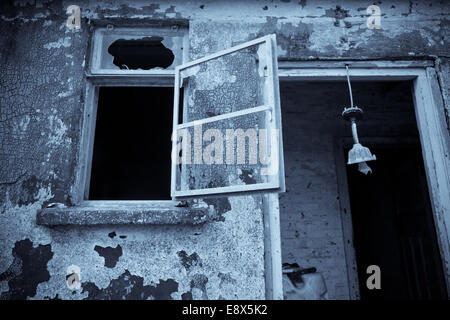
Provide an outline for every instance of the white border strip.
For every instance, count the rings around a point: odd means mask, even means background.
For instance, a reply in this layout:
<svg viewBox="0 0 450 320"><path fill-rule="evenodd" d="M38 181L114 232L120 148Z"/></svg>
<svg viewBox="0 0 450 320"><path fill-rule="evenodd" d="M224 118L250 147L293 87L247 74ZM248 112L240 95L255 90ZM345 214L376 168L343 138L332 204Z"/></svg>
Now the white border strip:
<svg viewBox="0 0 450 320"><path fill-rule="evenodd" d="M176 129L181 129L194 126L201 125L207 123L214 122L227 119L245 115L264 111L273 110L273 107L268 105L264 105L260 106L237 111L208 118L205 118L188 122L182 124L178 124Z"/></svg>
<svg viewBox="0 0 450 320"><path fill-rule="evenodd" d="M229 193L250 191L271 189L275 189L279 188L279 184L277 183L262 183L241 185L229 186L225 187L209 188L190 190L179 191L175 191L174 196L179 197L184 197L201 195L201 196L214 194L218 194Z"/></svg>

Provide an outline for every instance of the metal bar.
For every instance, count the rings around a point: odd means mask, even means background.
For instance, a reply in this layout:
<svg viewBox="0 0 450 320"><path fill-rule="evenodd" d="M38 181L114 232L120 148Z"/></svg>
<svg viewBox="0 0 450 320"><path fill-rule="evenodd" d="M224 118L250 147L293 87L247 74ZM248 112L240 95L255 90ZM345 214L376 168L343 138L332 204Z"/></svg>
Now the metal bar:
<svg viewBox="0 0 450 320"><path fill-rule="evenodd" d="M176 127L177 130L189 127L200 125L207 123L214 122L227 119L245 115L264 111L273 109L273 107L268 105L263 105L261 106L255 107L225 114L201 119L188 122L182 124L178 124Z"/></svg>
<svg viewBox="0 0 450 320"><path fill-rule="evenodd" d="M175 160L178 155L173 154L177 149L176 147L178 138L176 134L176 128L178 123L179 111L179 79L180 79L179 75L179 71L175 72L174 89L174 97L173 120L172 142L171 159L171 195L173 199L176 188L176 176L177 164ZM173 136L175 132L175 137Z"/></svg>
<svg viewBox="0 0 450 320"><path fill-rule="evenodd" d="M174 190L176 191L172 194L176 197L183 197L203 195L218 194L238 192L253 191L268 189L275 189L279 187L278 183L260 183L256 184L240 185L223 187L213 188L208 188L192 190L178 191Z"/></svg>

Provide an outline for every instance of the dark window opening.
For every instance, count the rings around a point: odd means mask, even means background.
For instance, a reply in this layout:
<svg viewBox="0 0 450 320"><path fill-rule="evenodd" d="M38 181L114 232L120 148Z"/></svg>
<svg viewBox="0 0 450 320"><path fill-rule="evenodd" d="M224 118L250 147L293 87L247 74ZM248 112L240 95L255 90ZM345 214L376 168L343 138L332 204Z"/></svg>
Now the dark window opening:
<svg viewBox="0 0 450 320"><path fill-rule="evenodd" d="M170 200L170 166L173 101L173 88L165 87L100 87L99 96L91 173L89 197L90 200Z"/></svg>
<svg viewBox="0 0 450 320"><path fill-rule="evenodd" d="M174 59L174 55L172 51L164 46L162 42L163 38L154 36L152 37L146 37L139 39L130 39L132 40L119 39L113 42L108 48L108 53L114 56L113 63L121 69L129 69L133 70L140 69L147 70L158 67L165 69L173 63Z"/></svg>

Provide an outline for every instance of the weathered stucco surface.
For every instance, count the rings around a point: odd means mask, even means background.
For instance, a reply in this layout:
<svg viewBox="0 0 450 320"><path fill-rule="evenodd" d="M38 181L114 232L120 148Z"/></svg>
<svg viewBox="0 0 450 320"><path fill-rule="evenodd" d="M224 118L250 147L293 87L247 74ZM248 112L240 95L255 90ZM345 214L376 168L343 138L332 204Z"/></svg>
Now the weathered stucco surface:
<svg viewBox="0 0 450 320"><path fill-rule="evenodd" d="M89 61L88 48L93 25L111 23L115 25L153 26L189 22L190 50L191 58L197 58L255 37L276 32L280 59L393 59L401 57L439 56L441 60L440 78L448 110L449 72L448 48L449 8L445 1L377 1L382 11L382 30L366 29L366 7L372 3L362 1L244 1L231 4L225 1L77 1L82 10L82 30L70 31L66 28L66 9L73 1L20 0L0 3L0 219L0 293L2 299L94 299L98 298L177 299L264 298L264 253L262 204L259 196L233 197L217 200L207 200L220 214L221 218L201 225L139 226L44 227L36 225L36 212L48 203L59 202L71 205L79 154L82 112L84 107L85 73ZM82 289L71 291L66 286L66 268L74 264L81 268ZM341 291L339 297L346 297Z"/></svg>

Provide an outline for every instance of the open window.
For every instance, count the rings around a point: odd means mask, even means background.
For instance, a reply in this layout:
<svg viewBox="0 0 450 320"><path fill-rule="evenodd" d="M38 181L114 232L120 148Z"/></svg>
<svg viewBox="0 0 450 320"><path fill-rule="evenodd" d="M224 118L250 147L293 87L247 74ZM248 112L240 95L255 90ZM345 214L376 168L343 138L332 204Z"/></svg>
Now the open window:
<svg viewBox="0 0 450 320"><path fill-rule="evenodd" d="M74 203L86 205L106 203L110 206L113 202L122 204L133 201L145 201L149 207L166 201L168 205L173 205L170 190L171 163L170 165L174 80L175 66L188 62L188 28L182 24L148 28L98 27L94 31L87 75L86 102L84 114L81 146L80 173Z"/></svg>
<svg viewBox="0 0 450 320"><path fill-rule="evenodd" d="M281 124L275 35L266 36L186 64L188 53L187 28L169 28L171 29L100 28L95 30L87 82L79 167L72 198L76 206L44 208L38 215L38 223L43 225L118 224L171 224L180 223L195 224L205 222L210 215L209 207L199 203L188 207L180 206L179 200L189 197L264 191L276 192L284 191L284 177ZM200 146L195 144L200 135ZM178 158L192 161L177 161Z"/></svg>
<svg viewBox="0 0 450 320"><path fill-rule="evenodd" d="M179 66L175 67L175 80L172 145L171 196L177 198L260 191L285 191L279 89L277 69L276 40L275 35L268 35Z"/></svg>

